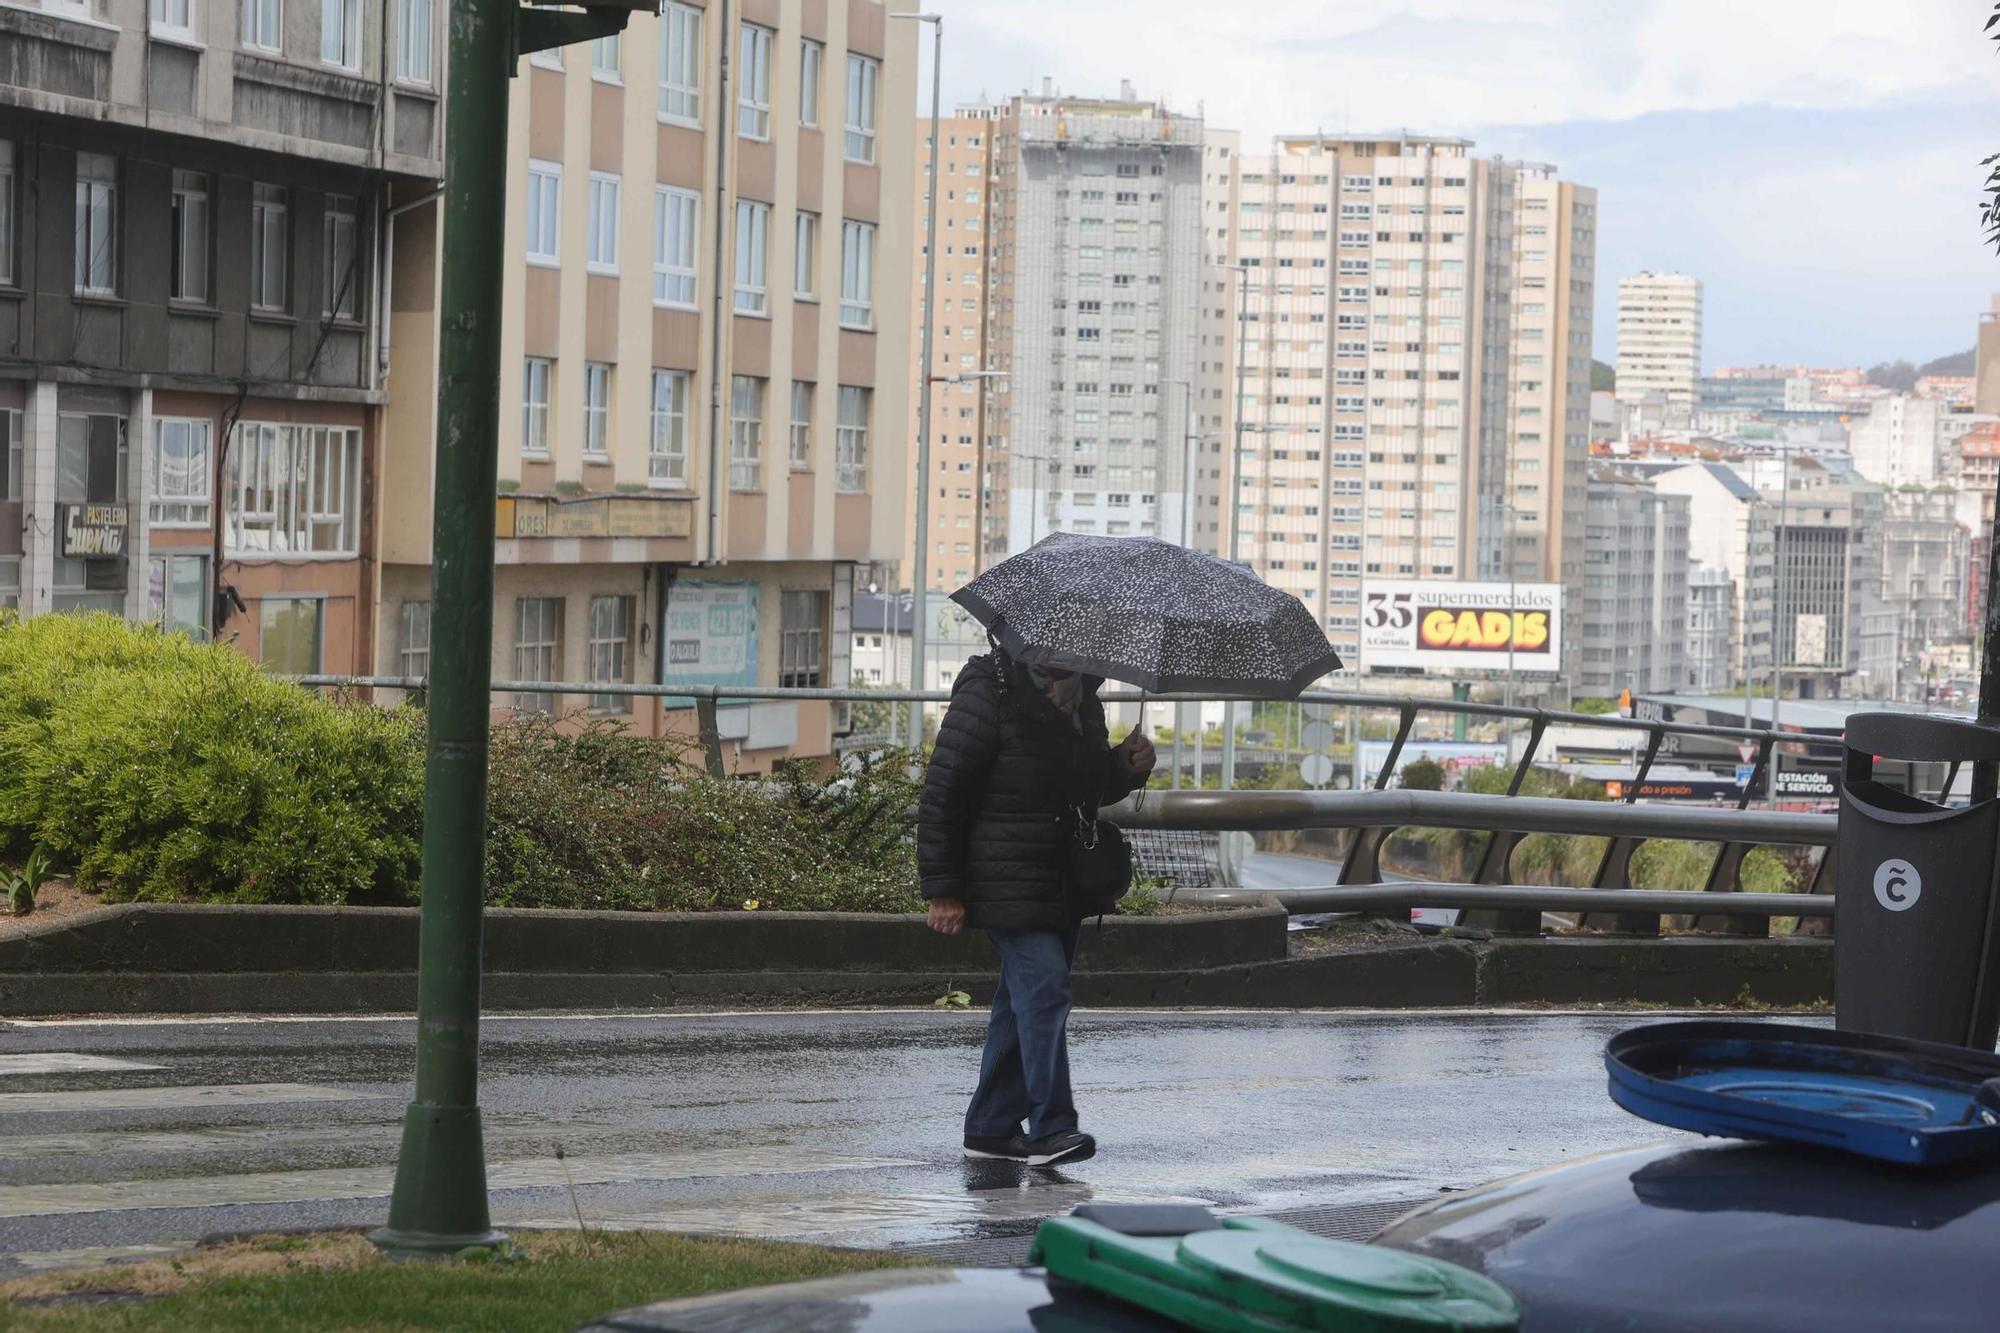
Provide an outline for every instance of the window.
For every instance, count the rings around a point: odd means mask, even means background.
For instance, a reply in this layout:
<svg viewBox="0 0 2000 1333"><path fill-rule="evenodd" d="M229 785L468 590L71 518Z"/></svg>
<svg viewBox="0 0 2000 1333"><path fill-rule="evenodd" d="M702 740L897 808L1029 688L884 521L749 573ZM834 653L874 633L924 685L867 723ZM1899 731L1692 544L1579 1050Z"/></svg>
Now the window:
<svg viewBox="0 0 2000 1333"><path fill-rule="evenodd" d="M321 0L321 57L324 62L346 69L357 69L359 65L360 25L360 0Z"/></svg>
<svg viewBox="0 0 2000 1333"><path fill-rule="evenodd" d="M821 84L823 80L824 44L811 39L803 39L801 46L800 105L800 123L804 126L817 128L820 123Z"/></svg>
<svg viewBox="0 0 2000 1333"><path fill-rule="evenodd" d="M618 272L618 232L620 189L620 177L613 173L593 172L589 176L587 230L587 268L589 272L612 275Z"/></svg>
<svg viewBox="0 0 2000 1333"><path fill-rule="evenodd" d="M156 35L193 40L192 17L193 0L152 0L149 7L151 31Z"/></svg>
<svg viewBox="0 0 2000 1333"><path fill-rule="evenodd" d="M769 29L747 22L740 25L739 48L739 102L738 133L744 137L767 141L770 136L770 83L772 40L774 33Z"/></svg>
<svg viewBox="0 0 2000 1333"><path fill-rule="evenodd" d="M75 193L75 289L80 293L114 295L116 288L118 210L117 159L102 154L78 153Z"/></svg>
<svg viewBox="0 0 2000 1333"><path fill-rule="evenodd" d="M550 447L550 415L553 369L553 362L547 358L529 357L524 362L522 453L532 455L547 455Z"/></svg>
<svg viewBox="0 0 2000 1333"><path fill-rule="evenodd" d="M21 560L17 557L0 558L0 610L15 610L19 608Z"/></svg>
<svg viewBox="0 0 2000 1333"><path fill-rule="evenodd" d="M397 0L398 28L396 52L396 73L399 80L429 86L432 79L433 0Z"/></svg>
<svg viewBox="0 0 2000 1333"><path fill-rule="evenodd" d="M656 369L653 373L653 389L648 456L649 484L662 487L685 486L687 482L687 429L690 376L688 372Z"/></svg>
<svg viewBox="0 0 2000 1333"><path fill-rule="evenodd" d="M794 297L817 300L817 257L819 234L819 213L800 210L796 215L795 238L795 266Z"/></svg>
<svg viewBox="0 0 2000 1333"><path fill-rule="evenodd" d="M24 451L22 412L0 409L0 500L20 500L24 498L23 455Z"/></svg>
<svg viewBox="0 0 2000 1333"><path fill-rule="evenodd" d="M328 195L324 217L324 313L328 318L358 320L364 277L361 273L356 202L351 196Z"/></svg>
<svg viewBox="0 0 2000 1333"><path fill-rule="evenodd" d="M516 598L513 664L513 674L517 680L532 682L553 681L560 671L562 601L558 597ZM535 692L515 694L516 711L549 713L553 711L554 699L550 693Z"/></svg>
<svg viewBox="0 0 2000 1333"><path fill-rule="evenodd" d="M88 415L63 413L58 415L56 499L59 503L118 503L126 497L129 460L127 423L124 417L101 414Z"/></svg>
<svg viewBox="0 0 2000 1333"><path fill-rule="evenodd" d="M843 253L840 322L843 327L872 329L872 275L875 235L874 224L851 221L843 221Z"/></svg>
<svg viewBox="0 0 2000 1333"><path fill-rule="evenodd" d="M227 550L297 556L352 555L358 550L359 482L361 463L360 431L351 428L246 422L238 424L230 451L225 541Z"/></svg>
<svg viewBox="0 0 2000 1333"><path fill-rule="evenodd" d="M815 591L782 591L781 598L780 686L784 688L820 688L823 683L823 650L829 594Z"/></svg>
<svg viewBox="0 0 2000 1333"><path fill-rule="evenodd" d="M791 389L791 414L789 444L790 467L795 471L809 470L812 465L812 426L814 386L811 382L794 380Z"/></svg>
<svg viewBox="0 0 2000 1333"><path fill-rule="evenodd" d="M770 208L768 204L739 200L737 207L735 311L761 315L768 312L767 269Z"/></svg>
<svg viewBox="0 0 2000 1333"><path fill-rule="evenodd" d="M281 0L242 0L241 19L241 41L244 46L275 52L280 50L282 42Z"/></svg>
<svg viewBox="0 0 2000 1333"><path fill-rule="evenodd" d="M170 282L170 296L172 300L205 303L209 295L209 265L210 196L207 176L177 169L173 174L171 210L172 244Z"/></svg>
<svg viewBox="0 0 2000 1333"><path fill-rule="evenodd" d="M432 612L432 603L425 601L404 601L400 606L399 675L411 678L427 678L429 673Z"/></svg>
<svg viewBox="0 0 2000 1333"><path fill-rule="evenodd" d="M765 384L764 379L747 376L733 376L731 387L730 443L730 488L737 491L754 491L761 488L762 477L761 466Z"/></svg>
<svg viewBox="0 0 2000 1333"><path fill-rule="evenodd" d="M632 661L630 646L634 616L634 598L623 596L595 596L591 599L589 632L587 643L587 680L601 683L630 683ZM630 696L619 694L592 694L588 703L590 711L604 714L627 713L631 709Z"/></svg>
<svg viewBox="0 0 2000 1333"><path fill-rule="evenodd" d="M153 421L153 456L148 500L150 522L156 526L208 528L210 521L210 445L212 425L208 420L161 417Z"/></svg>
<svg viewBox="0 0 2000 1333"><path fill-rule="evenodd" d="M14 267L16 200L14 160L14 145L10 140L0 139L0 285L12 285L14 281Z"/></svg>
<svg viewBox="0 0 2000 1333"><path fill-rule="evenodd" d="M293 598L265 597L259 605L260 639L259 662L268 672L281 675L315 675L321 670L321 628L323 601L318 598Z"/></svg>
<svg viewBox="0 0 2000 1333"><path fill-rule="evenodd" d="M621 55L619 35L614 33L595 39L591 45L591 70L593 78L612 83L620 82Z"/></svg>
<svg viewBox="0 0 2000 1333"><path fill-rule="evenodd" d="M700 80L702 49L702 11L670 0L661 11L661 41L658 113L660 117L689 124L698 124L700 108Z"/></svg>
<svg viewBox="0 0 2000 1333"><path fill-rule="evenodd" d="M602 459L610 452L610 437L612 433L612 369L607 361L593 360L584 364L584 455Z"/></svg>
<svg viewBox="0 0 2000 1333"><path fill-rule="evenodd" d="M165 553L149 558L147 615L150 621L161 626L169 633L185 634L198 640L206 635L206 598L208 558L200 554Z"/></svg>
<svg viewBox="0 0 2000 1333"><path fill-rule="evenodd" d="M256 183L253 187L251 278L251 306L257 310L281 311L287 308L289 239L288 192L280 187Z"/></svg>
<svg viewBox="0 0 2000 1333"><path fill-rule="evenodd" d="M559 228L562 167L555 163L531 161L528 168L526 214L527 258L530 263L553 266L559 264Z"/></svg>
<svg viewBox="0 0 2000 1333"><path fill-rule="evenodd" d="M872 58L850 53L847 59L847 75L845 137L844 155L847 160L862 163L873 163L876 159L876 104L880 65Z"/></svg>
<svg viewBox="0 0 2000 1333"><path fill-rule="evenodd" d="M691 191L662 186L656 188L653 297L655 304L693 309L696 303L698 223L699 197Z"/></svg>
<svg viewBox="0 0 2000 1333"><path fill-rule="evenodd" d="M868 434L872 403L872 389L843 385L838 390L838 417L836 447L836 492L859 493L867 490L868 468Z"/></svg>

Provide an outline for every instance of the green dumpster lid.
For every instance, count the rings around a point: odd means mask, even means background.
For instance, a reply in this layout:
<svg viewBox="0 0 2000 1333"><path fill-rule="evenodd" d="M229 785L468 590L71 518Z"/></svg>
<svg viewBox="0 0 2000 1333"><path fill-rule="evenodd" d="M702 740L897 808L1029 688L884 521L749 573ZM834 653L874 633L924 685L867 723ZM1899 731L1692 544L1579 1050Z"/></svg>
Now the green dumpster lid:
<svg viewBox="0 0 2000 1333"><path fill-rule="evenodd" d="M1387 1248L1330 1240L1264 1219L1228 1219L1223 1228L1176 1237L1133 1237L1081 1218L1056 1218L1042 1223L1029 1258L1054 1275L1212 1333L1396 1333L1406 1330L1513 1330L1519 1323L1518 1305L1504 1287L1478 1274L1442 1261Z"/></svg>

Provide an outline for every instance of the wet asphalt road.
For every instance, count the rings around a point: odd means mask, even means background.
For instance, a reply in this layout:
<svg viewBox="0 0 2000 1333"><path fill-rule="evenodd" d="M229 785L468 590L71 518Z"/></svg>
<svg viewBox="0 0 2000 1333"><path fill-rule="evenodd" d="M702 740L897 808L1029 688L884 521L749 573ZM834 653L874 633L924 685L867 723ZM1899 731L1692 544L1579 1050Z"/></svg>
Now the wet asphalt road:
<svg viewBox="0 0 2000 1333"><path fill-rule="evenodd" d="M958 1118L975 1073L983 1013L897 1012L493 1019L485 1027L484 1103L496 1222L600 1225L733 1232L875 1247L1014 1233L1086 1199L1196 1199L1244 1212L1412 1198L1595 1152L1673 1137L1616 1109L1606 1098L1600 1052L1606 1037L1637 1020L1622 1015L1093 1012L1073 1018L1072 1055L1084 1124L1101 1139L1101 1156L1057 1174L960 1160ZM223 1231L381 1222L413 1060L414 1024L408 1021L166 1021L112 1025L0 1023L0 1275L67 1262L96 1247L180 1243ZM55 1052L122 1064L40 1073Z"/></svg>

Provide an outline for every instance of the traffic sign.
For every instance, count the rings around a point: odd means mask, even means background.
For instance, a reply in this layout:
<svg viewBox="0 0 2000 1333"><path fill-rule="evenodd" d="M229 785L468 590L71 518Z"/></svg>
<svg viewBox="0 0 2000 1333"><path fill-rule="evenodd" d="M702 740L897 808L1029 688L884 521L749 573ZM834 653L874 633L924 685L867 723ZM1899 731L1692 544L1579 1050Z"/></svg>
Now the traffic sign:
<svg viewBox="0 0 2000 1333"><path fill-rule="evenodd" d="M1320 702L1306 702L1300 706L1306 717L1315 720L1321 720L1332 716L1334 705Z"/></svg>
<svg viewBox="0 0 2000 1333"><path fill-rule="evenodd" d="M1747 787L1754 778L1756 771L1756 765L1752 763L1738 764L1735 773L1735 785L1739 787Z"/></svg>
<svg viewBox="0 0 2000 1333"><path fill-rule="evenodd" d="M1331 780L1334 773L1334 762L1330 757L1322 754L1313 754L1305 757L1300 766L1303 780L1312 787L1325 787Z"/></svg>
<svg viewBox="0 0 2000 1333"><path fill-rule="evenodd" d="M1315 720L1307 724L1301 731L1301 747L1310 752L1324 751L1333 745L1336 739L1336 733L1332 724L1326 721Z"/></svg>
<svg viewBox="0 0 2000 1333"><path fill-rule="evenodd" d="M1755 742L1744 741L1738 743L1737 747L1740 761L1746 764L1752 763L1756 758L1758 747Z"/></svg>

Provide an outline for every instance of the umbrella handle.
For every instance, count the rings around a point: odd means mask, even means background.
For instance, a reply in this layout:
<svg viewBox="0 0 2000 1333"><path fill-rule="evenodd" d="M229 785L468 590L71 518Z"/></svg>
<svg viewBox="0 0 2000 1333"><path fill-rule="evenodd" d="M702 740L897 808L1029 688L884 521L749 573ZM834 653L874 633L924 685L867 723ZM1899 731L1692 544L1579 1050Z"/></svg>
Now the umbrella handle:
<svg viewBox="0 0 2000 1333"><path fill-rule="evenodd" d="M1142 783L1141 787L1134 793L1134 807L1135 813L1142 810L1148 788ZM1143 730L1145 723L1145 712L1147 693L1142 687L1140 693L1140 716L1136 726Z"/></svg>

